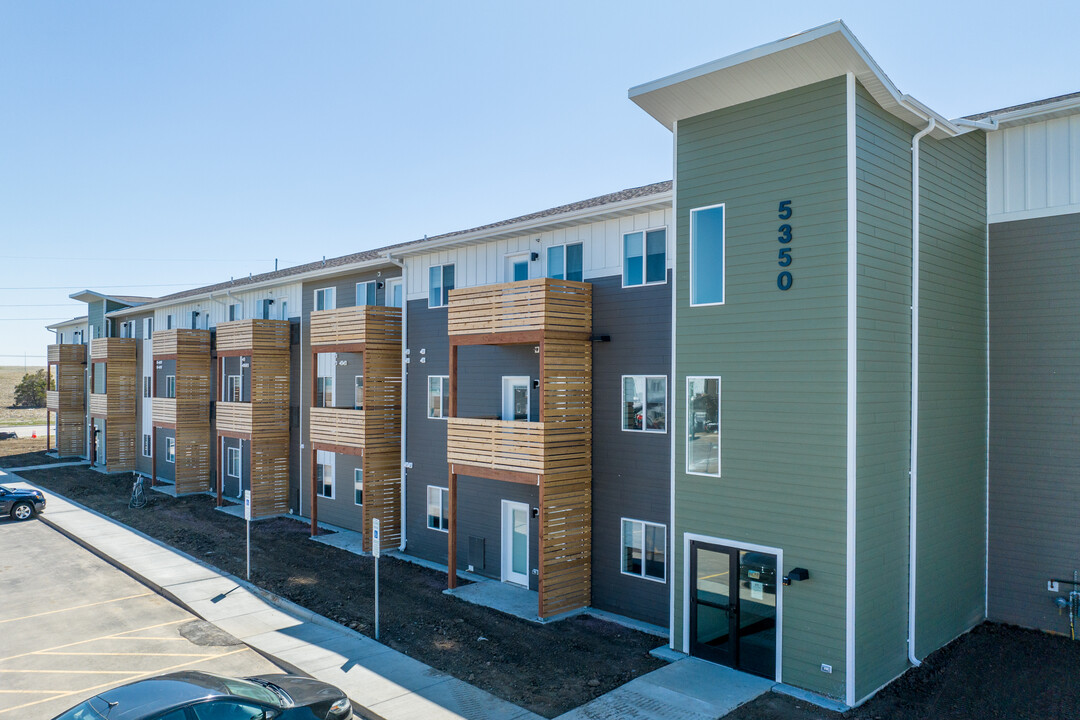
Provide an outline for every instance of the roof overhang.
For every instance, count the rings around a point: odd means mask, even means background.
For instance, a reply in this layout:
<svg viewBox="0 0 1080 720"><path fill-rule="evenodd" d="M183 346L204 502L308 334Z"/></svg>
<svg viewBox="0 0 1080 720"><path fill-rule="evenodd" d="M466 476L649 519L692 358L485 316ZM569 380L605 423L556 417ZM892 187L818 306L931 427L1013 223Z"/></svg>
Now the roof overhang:
<svg viewBox="0 0 1080 720"><path fill-rule="evenodd" d="M996 121L999 129L1018 126L1027 124L1080 114L1080 97L1070 97L1060 101L1030 106L1009 111L988 113L985 117L986 120Z"/></svg>
<svg viewBox="0 0 1080 720"><path fill-rule="evenodd" d="M75 325L86 324L89 318L86 315L48 325L46 327L47 330L55 330Z"/></svg>
<svg viewBox="0 0 1080 720"><path fill-rule="evenodd" d="M773 95L807 85L852 73L882 108L913 126L924 127L931 117L937 122L932 136L939 139L968 132L971 128L961 128L897 89L845 24L838 20L799 34L725 57L630 89L629 98L667 128L673 129L677 121Z"/></svg>
<svg viewBox="0 0 1080 720"><path fill-rule="evenodd" d="M133 303L127 300L123 300L116 297L87 289L82 291L76 292L69 295L69 297L77 301L89 303L101 300L110 301L130 307L138 305L140 303Z"/></svg>

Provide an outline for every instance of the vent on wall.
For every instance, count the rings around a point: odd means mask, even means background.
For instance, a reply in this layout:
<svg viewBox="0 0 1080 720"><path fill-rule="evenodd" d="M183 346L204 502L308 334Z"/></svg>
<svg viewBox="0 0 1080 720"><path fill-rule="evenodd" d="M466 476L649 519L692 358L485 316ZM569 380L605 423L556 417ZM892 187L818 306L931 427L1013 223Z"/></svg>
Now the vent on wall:
<svg viewBox="0 0 1080 720"><path fill-rule="evenodd" d="M469 536L468 547L468 565L475 570L483 570L485 565L484 559L485 551L485 538L473 536Z"/></svg>

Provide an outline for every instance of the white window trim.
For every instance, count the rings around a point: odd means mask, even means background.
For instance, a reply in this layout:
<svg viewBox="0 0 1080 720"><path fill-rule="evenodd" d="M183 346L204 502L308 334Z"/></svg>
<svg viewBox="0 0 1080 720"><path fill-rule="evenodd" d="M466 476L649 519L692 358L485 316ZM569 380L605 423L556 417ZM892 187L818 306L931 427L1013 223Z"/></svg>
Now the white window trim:
<svg viewBox="0 0 1080 720"><path fill-rule="evenodd" d="M384 288L384 302L387 307L402 307L405 302L402 278L398 277L396 278L390 278L385 281ZM401 286L402 290L402 305L390 305L393 300L394 289Z"/></svg>
<svg viewBox="0 0 1080 720"><path fill-rule="evenodd" d="M353 495L354 505L363 507L363 502L357 503L356 499L357 479L359 474L359 487L362 495L364 491L363 480L363 472L362 468L354 468L354 478Z"/></svg>
<svg viewBox="0 0 1080 720"><path fill-rule="evenodd" d="M240 449L235 447L226 448L227 453L226 464L226 476L239 479L241 471L241 456ZM232 471L232 465L234 456L236 459L236 463L237 471L235 475Z"/></svg>
<svg viewBox="0 0 1080 720"><path fill-rule="evenodd" d="M354 401L353 410L364 410L364 405L363 401L364 399L364 375L354 375ZM360 380L360 402L358 408L356 401L357 380Z"/></svg>
<svg viewBox="0 0 1080 720"><path fill-rule="evenodd" d="M242 394L243 387L241 374L226 374L225 391L225 396L222 402L233 403L242 402ZM232 390L234 381L235 381L235 386L239 392L241 400L233 400L233 394Z"/></svg>
<svg viewBox="0 0 1080 720"><path fill-rule="evenodd" d="M582 281L584 281L585 275L585 264L584 241L580 241L558 243L547 246L544 251L544 265L545 277L550 278L550 269L548 266L548 252L553 248L559 247L563 249L563 269L564 281L575 282L579 281L571 281L566 278L567 273L566 248L572 245L578 245L582 246Z"/></svg>
<svg viewBox="0 0 1080 720"><path fill-rule="evenodd" d="M142 455L144 457L151 457L153 449L152 446L152 434L143 434Z"/></svg>
<svg viewBox="0 0 1080 720"><path fill-rule="evenodd" d="M165 437L165 461L169 463L175 463L175 439L170 437Z"/></svg>
<svg viewBox="0 0 1080 720"><path fill-rule="evenodd" d="M643 416L642 429L638 430L631 428L621 427L622 431L636 433L667 434L670 423L668 384L666 375L649 375L627 374L621 376L619 397L620 401L620 425L622 425L625 419L624 413L625 409L622 405L625 399L623 395L625 388L625 378L643 378L645 395L643 401ZM647 384L649 379L664 379L664 397L665 429L661 430L649 429L645 427L645 420L644 413L647 408Z"/></svg>
<svg viewBox="0 0 1080 720"><path fill-rule="evenodd" d="M430 383L432 378L439 377L441 381L440 388L440 403L441 403L443 384L448 384L449 380L449 376L435 375L427 375L426 403L425 414L427 419L442 420L448 420L448 407L440 407L440 416L431 416L430 411L431 387ZM449 394L447 391L447 397L449 400Z"/></svg>
<svg viewBox="0 0 1080 720"><path fill-rule="evenodd" d="M427 296L429 308L436 308L447 307L449 303L448 292L442 282L444 280L445 274L442 269L448 266L454 267L455 285L456 290L458 286L457 281L458 276L456 270L456 263L443 263L429 266L428 271L428 284L429 284ZM446 300L443 304L435 305L431 305L431 290L430 281L431 269L436 267L440 268L440 300L442 300L442 295L446 294Z"/></svg>
<svg viewBox="0 0 1080 720"><path fill-rule="evenodd" d="M166 329L169 330L174 329L175 321L175 316L172 314L166 314Z"/></svg>
<svg viewBox="0 0 1080 720"><path fill-rule="evenodd" d="M322 486L326 486L325 476L316 493L319 498L330 500L336 499L336 478L334 477L336 470L335 464L318 463L316 464L324 468L329 468L330 474L329 487L330 485L330 495L324 495L322 492Z"/></svg>
<svg viewBox="0 0 1080 720"><path fill-rule="evenodd" d="M638 230L632 230L621 234L620 261L620 278L623 288L634 288L663 285L667 284L669 254L669 227L665 225ZM665 233L665 256L664 279L659 281L646 282L647 274L647 234L663 229ZM642 250L642 283L638 284L627 285L625 268L626 256L625 239L627 235L641 232L643 245Z"/></svg>
<svg viewBox="0 0 1080 720"><path fill-rule="evenodd" d="M514 252L504 254L503 272L507 275L503 279L504 283L515 282L510 272L516 262L526 261L527 275L526 280L532 279L531 257L530 252Z"/></svg>
<svg viewBox="0 0 1080 720"><path fill-rule="evenodd" d="M442 493L448 494L450 489L439 486L428 485L427 488L425 508L425 525L427 529L448 534L450 530L430 526L429 522L430 515L428 511L430 506L430 495L432 490L436 490L440 492L439 499L440 516L441 518L442 500Z"/></svg>
<svg viewBox="0 0 1080 720"><path fill-rule="evenodd" d="M282 299L279 301L280 309L280 319L287 321L289 320L288 313L288 302L286 299Z"/></svg>
<svg viewBox="0 0 1080 720"><path fill-rule="evenodd" d="M330 310L337 309L336 302L336 287L331 286L313 290L313 311L317 311L319 293L328 293L330 307L324 308L324 310Z"/></svg>
<svg viewBox="0 0 1080 720"><path fill-rule="evenodd" d="M239 302L229 304L227 311L227 316L229 321L243 320L243 304Z"/></svg>
<svg viewBox="0 0 1080 720"><path fill-rule="evenodd" d="M726 203L719 203L714 205L692 208L689 212L689 232L690 236L689 249L689 275L688 279L689 293L688 298L690 307L703 307L724 305L726 301L726 292L727 288L726 277L727 264L726 259L726 222L727 218ZM722 257L723 261L722 282L722 298L719 302L705 303L694 303L693 263L694 253L693 213L718 208L724 208L722 225L723 241L723 250Z"/></svg>
<svg viewBox="0 0 1080 720"><path fill-rule="evenodd" d="M686 416L687 426L684 435L684 473L690 475L717 478L721 477L722 471L721 461L722 457L721 449L722 445L721 425L722 411L721 405L722 397L722 380L720 376L711 376L689 375L685 377L686 382L684 396L687 400ZM718 407L717 416L718 429L717 434L717 474L689 471L689 426L690 422L689 387L692 379L713 379L717 380Z"/></svg>
<svg viewBox="0 0 1080 720"><path fill-rule="evenodd" d="M620 522L620 556L619 560L620 574L626 576L664 584L667 580L667 570L669 558L669 547L667 541L667 524L641 520L635 518L621 517ZM662 528L664 532L663 542L664 552L664 578L656 578L645 574L645 526L651 526ZM627 522L640 524L642 528L642 573L638 574L626 571L623 566L625 558L625 536L623 526Z"/></svg>
<svg viewBox="0 0 1080 720"><path fill-rule="evenodd" d="M378 306L378 297L377 293L378 289L378 281L372 280L368 281L357 282L355 285L355 297L354 304L357 306L368 305L366 301L367 291L366 286L370 285L374 287L375 291L375 297L374 302L369 305L373 306ZM360 302L360 292L361 287L365 288L364 292L365 302L363 303Z"/></svg>
<svg viewBox="0 0 1080 720"><path fill-rule="evenodd" d="M176 399L176 375L166 375L165 381L166 392L165 398ZM170 378L172 381L172 390L173 394L171 396L168 394L169 390L169 382Z"/></svg>

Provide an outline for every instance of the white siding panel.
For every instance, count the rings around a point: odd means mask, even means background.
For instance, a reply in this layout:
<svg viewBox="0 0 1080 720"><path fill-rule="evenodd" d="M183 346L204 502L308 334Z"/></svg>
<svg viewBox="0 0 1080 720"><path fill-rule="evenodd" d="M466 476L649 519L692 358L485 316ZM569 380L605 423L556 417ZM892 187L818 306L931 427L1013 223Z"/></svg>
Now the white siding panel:
<svg viewBox="0 0 1080 720"><path fill-rule="evenodd" d="M993 223L1080 212L1080 113L1073 116L1042 121L987 133L987 181L989 221Z"/></svg>
<svg viewBox="0 0 1080 720"><path fill-rule="evenodd" d="M190 329L191 311L200 311L200 328L207 327L211 329L228 320L228 306L235 302L241 302L243 319L256 318L261 310L260 306L262 299L275 299L272 315L276 320L283 300L287 302L290 316L299 316L301 304L301 283L291 283L286 285L247 291L232 291L231 298L223 293L214 295L214 299L201 298L196 300L181 301L173 305L154 309L154 331L166 329L166 316L170 314L175 316L174 327ZM209 316L208 325L204 326L201 319L205 313Z"/></svg>

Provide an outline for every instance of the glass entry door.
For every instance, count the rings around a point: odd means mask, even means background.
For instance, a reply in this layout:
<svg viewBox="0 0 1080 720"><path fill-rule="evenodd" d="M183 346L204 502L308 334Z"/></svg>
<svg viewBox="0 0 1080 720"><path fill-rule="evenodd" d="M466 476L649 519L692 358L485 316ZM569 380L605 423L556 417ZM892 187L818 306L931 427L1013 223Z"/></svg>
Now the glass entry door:
<svg viewBox="0 0 1080 720"><path fill-rule="evenodd" d="M529 583L529 506L524 503L502 500L502 573L501 580L528 587Z"/></svg>
<svg viewBox="0 0 1080 720"><path fill-rule="evenodd" d="M690 655L775 680L776 650L776 577L776 556L768 554L709 544L695 541L691 543L690 572Z"/></svg>

